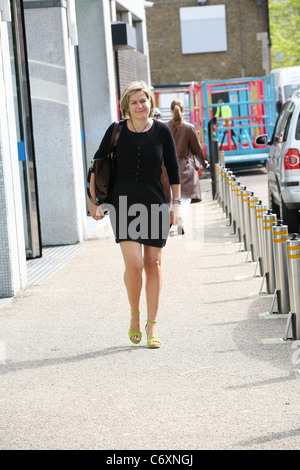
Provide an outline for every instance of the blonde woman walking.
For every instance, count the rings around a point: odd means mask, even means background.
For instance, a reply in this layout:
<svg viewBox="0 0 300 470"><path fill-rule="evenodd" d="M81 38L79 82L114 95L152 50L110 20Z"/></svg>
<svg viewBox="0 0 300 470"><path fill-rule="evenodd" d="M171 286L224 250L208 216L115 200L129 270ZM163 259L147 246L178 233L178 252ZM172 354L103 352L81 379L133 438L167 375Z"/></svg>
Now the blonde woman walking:
<svg viewBox="0 0 300 470"><path fill-rule="evenodd" d="M124 280L131 310L130 325L128 334L131 341L136 344L141 343L142 336L140 310L140 301L142 289L142 273L145 272L145 285L147 309L147 320L146 324L147 344L149 348L159 348L161 345L156 326L162 282L161 266L162 258L162 250L166 243L170 227L180 215L180 183L179 168L174 141L168 125L159 120L154 120L154 102L151 91L144 82L132 82L124 90L120 103L122 115L125 120L116 148L117 160L117 175L109 204L115 209L110 211L111 221L116 241L120 244L125 266ZM161 180L162 162L166 167L174 199L170 210ZM113 128L113 123L106 132L94 158L101 158L107 155ZM96 205L91 214L95 218L102 218L102 215L97 216Z"/></svg>

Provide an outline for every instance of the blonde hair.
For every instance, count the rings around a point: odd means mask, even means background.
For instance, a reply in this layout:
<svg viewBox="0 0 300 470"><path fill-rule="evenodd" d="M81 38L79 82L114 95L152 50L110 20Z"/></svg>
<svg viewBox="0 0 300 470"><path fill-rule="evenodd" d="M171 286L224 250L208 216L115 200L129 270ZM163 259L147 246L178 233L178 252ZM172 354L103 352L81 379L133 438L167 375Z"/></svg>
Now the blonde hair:
<svg viewBox="0 0 300 470"><path fill-rule="evenodd" d="M171 110L173 111L173 115L172 122L175 128L176 129L177 129L182 126L182 120L183 120L182 116L184 108L183 107L183 103L178 99L174 99L171 104Z"/></svg>
<svg viewBox="0 0 300 470"><path fill-rule="evenodd" d="M128 119L130 117L129 112L129 97L133 94L140 91L144 93L150 103L150 110L149 117L153 117L154 113L155 105L153 96L151 90L147 84L143 81L133 81L127 85L122 94L120 102L120 107L122 115L124 119Z"/></svg>

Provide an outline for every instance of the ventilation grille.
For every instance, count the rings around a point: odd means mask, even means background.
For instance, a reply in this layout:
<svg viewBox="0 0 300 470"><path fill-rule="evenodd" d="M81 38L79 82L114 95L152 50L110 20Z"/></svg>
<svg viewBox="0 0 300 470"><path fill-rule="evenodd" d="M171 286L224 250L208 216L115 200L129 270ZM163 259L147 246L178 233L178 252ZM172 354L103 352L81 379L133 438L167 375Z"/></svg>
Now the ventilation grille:
<svg viewBox="0 0 300 470"><path fill-rule="evenodd" d="M58 271L69 261L85 248L87 244L79 244L75 245L71 245L54 247L43 248L43 254L42 258L35 259L27 261L27 266L28 286L35 286L40 285L44 282L50 277Z"/></svg>

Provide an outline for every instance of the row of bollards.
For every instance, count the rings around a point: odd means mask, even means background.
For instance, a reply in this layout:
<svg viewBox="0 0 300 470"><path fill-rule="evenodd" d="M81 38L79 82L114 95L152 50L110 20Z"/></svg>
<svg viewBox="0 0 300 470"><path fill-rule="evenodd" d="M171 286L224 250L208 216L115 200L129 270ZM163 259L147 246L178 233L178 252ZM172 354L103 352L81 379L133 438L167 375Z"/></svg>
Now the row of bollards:
<svg viewBox="0 0 300 470"><path fill-rule="evenodd" d="M215 198L228 218L232 232L240 243L240 250L247 252L247 261L250 256L252 262L256 262L255 277L259 268L262 283L259 295L263 293L264 284L267 294L273 294L273 299L270 314L274 313L274 306L277 298L278 314L288 314L288 320L284 339L287 339L289 329L292 324L292 340L300 340L300 239L298 234L294 234L289 238L288 226L283 223L259 198L238 180L231 170L225 167L221 159L215 166L216 184L216 191Z"/></svg>

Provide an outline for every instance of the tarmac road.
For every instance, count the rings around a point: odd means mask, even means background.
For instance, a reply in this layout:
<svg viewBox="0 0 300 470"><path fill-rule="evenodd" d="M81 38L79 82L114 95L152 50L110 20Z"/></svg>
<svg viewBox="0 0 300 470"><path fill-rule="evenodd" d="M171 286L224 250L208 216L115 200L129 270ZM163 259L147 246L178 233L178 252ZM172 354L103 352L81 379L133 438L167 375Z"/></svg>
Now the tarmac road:
<svg viewBox="0 0 300 470"><path fill-rule="evenodd" d="M215 449L254 450L299 449L300 429L299 376L300 342L281 342L287 319L265 316L271 305L271 296L258 296L262 278L254 278L255 263L245 262L246 254L240 251L226 219L217 203L211 200L210 181L205 179L201 181L204 202L192 206L186 236L170 236L163 257L163 286L158 323L162 346L159 350L148 350L144 337L139 347L128 341L129 311L123 281L123 260L109 230L100 230L91 237L82 251L40 286L31 287L0 309L0 342L2 349L0 369L0 450L71 449L135 450L148 449L180 450ZM146 321L145 300L143 296L142 315Z"/></svg>
<svg viewBox="0 0 300 470"><path fill-rule="evenodd" d="M268 181L267 170L263 168L259 169L253 169L233 172L239 181L241 181L241 184L247 186L251 192L252 191L261 199L264 204L268 204Z"/></svg>

